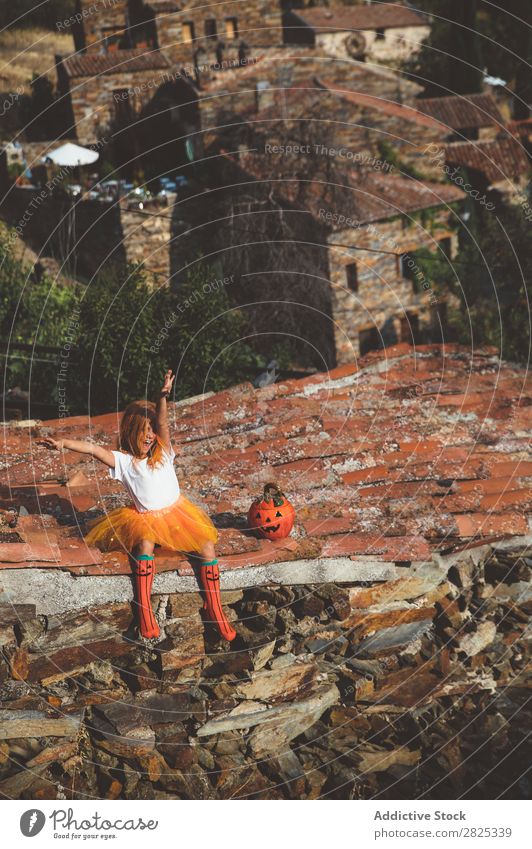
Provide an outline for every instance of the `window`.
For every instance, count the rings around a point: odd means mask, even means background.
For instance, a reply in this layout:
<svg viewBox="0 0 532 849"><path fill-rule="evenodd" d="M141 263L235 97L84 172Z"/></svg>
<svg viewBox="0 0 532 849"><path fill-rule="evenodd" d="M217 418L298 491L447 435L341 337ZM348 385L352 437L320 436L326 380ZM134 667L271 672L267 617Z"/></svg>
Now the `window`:
<svg viewBox="0 0 532 849"><path fill-rule="evenodd" d="M125 35L125 31L123 27L109 27L101 29L102 46L105 52L112 52L120 49L121 44L120 43L122 39Z"/></svg>
<svg viewBox="0 0 532 849"><path fill-rule="evenodd" d="M372 350L377 350L381 348L381 341L379 331L377 327L373 326L372 327L359 331L359 345L360 355L362 356Z"/></svg>
<svg viewBox="0 0 532 849"><path fill-rule="evenodd" d="M204 30L206 38L217 38L217 24L215 19L206 19L204 23Z"/></svg>
<svg viewBox="0 0 532 849"><path fill-rule="evenodd" d="M229 39L234 39L238 38L238 25L237 18L234 17L226 19L225 24L226 37Z"/></svg>
<svg viewBox="0 0 532 849"><path fill-rule="evenodd" d="M352 291L357 292L358 290L358 278L357 263L350 263L345 266L347 287Z"/></svg>
<svg viewBox="0 0 532 849"><path fill-rule="evenodd" d="M376 31L376 40L384 40L385 38L385 29L383 28L378 28Z"/></svg>
<svg viewBox="0 0 532 849"><path fill-rule="evenodd" d="M182 32L183 42L188 43L193 42L195 37L194 30L194 24L190 21L186 21L188 22L183 22L182 27Z"/></svg>

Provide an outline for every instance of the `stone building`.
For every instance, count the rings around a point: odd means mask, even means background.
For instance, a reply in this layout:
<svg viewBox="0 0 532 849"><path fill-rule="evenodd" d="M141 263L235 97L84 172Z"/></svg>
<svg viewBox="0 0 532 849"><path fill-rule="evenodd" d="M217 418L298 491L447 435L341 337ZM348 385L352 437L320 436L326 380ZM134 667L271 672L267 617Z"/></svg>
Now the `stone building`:
<svg viewBox="0 0 532 849"><path fill-rule="evenodd" d="M447 128L447 142L461 142L465 140L493 139L505 129L506 123L492 94L488 93L457 95L436 98L418 99L415 104L417 109L438 121Z"/></svg>
<svg viewBox="0 0 532 849"><path fill-rule="evenodd" d="M351 6L319 6L288 11L284 17L285 42L304 44L336 58L366 59L371 61L396 63L406 61L419 51L423 40L430 34L430 25L424 15L405 6L382 3L377 5Z"/></svg>
<svg viewBox="0 0 532 849"><path fill-rule="evenodd" d="M205 147L218 136L220 125L237 125L254 115L255 127L260 121L261 113L270 108L274 110L270 118L287 117L287 111L307 104L307 98L321 99L321 109L332 108L339 118L334 127L336 132L351 144L359 142L361 134L356 132L356 121L350 119L354 110L333 95L325 105L325 91L320 79L324 73L324 63L318 52L301 46L285 45L268 51L244 67L228 69L204 82L198 94L201 124L205 131ZM419 85L398 75L385 67L370 66L362 62L352 60L348 62L327 62L326 73L332 87L343 91L360 90L394 103L405 101L412 102L422 89ZM441 138L441 129L437 135Z"/></svg>
<svg viewBox="0 0 532 849"><path fill-rule="evenodd" d="M329 247L329 274L331 282L337 363L347 362L355 356L399 342L416 344L429 338L442 340L446 309L445 300L435 294L432 281L419 266L412 254L422 248L429 249L438 258L453 258L457 245L457 216L452 206L463 199L463 191L453 186L417 181L383 173L359 174L349 182L352 189L351 207L343 210L320 208L318 214L332 229L327 239Z"/></svg>
<svg viewBox="0 0 532 849"><path fill-rule="evenodd" d="M269 214L275 219L271 229L261 237L271 241L272 256L283 248L288 230L298 242L298 260L291 270L288 265L290 257L283 260L284 273L306 275L308 304L313 304L322 279L328 281L331 325L334 337L334 363L347 362L357 355L401 341L418 342L438 335L445 320L445 299L437 298L432 284L411 255L424 247L439 257L453 258L456 250L457 206L466 195L454 185L409 179L389 172L382 162L343 169L319 151L272 145L269 156L246 152L225 157L229 167L223 178L224 184L231 187L222 219L232 221L245 210L251 218ZM315 276L308 269L304 252L314 251L319 244L323 250L319 258L313 260ZM240 229L240 241L245 243L245 233ZM307 238L299 236L306 227ZM259 267L250 273L261 274ZM283 231L280 226L281 220L287 229Z"/></svg>
<svg viewBox="0 0 532 849"><path fill-rule="evenodd" d="M468 182L480 193L488 193L494 200L501 199L506 202L519 202L525 193L531 174L532 162L521 142L517 139L509 136L490 141L466 142L451 144L437 150L437 158L451 168L461 168L467 175Z"/></svg>
<svg viewBox="0 0 532 849"><path fill-rule="evenodd" d="M105 136L111 126L123 126L134 120L153 97L158 88L171 78L171 64L167 57L159 51L146 52L139 48L103 53L76 54L62 59L58 66L59 89L69 99L71 111L70 131L74 130L77 138L83 144L91 143Z"/></svg>
<svg viewBox="0 0 532 849"><path fill-rule="evenodd" d="M255 0L246 4L232 1L214 5L207 5L199 0L193 0L183 3L172 0L152 0L148 3L141 0L104 0L98 6L98 14L91 13L89 8L94 7L93 0L77 0L81 14L85 13L83 47L90 52L127 49L138 47L145 49L164 49L174 63L200 64L205 61L222 61L235 58L249 47L271 46L282 42L282 26L280 4L266 0Z"/></svg>

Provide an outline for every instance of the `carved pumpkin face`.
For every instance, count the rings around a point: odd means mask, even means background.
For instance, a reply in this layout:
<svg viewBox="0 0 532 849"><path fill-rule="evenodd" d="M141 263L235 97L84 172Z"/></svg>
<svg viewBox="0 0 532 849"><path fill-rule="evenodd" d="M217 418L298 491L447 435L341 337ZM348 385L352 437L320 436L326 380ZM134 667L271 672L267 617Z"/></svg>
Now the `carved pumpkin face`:
<svg viewBox="0 0 532 849"><path fill-rule="evenodd" d="M294 524L295 512L293 507L280 490L277 485L269 483L265 485L263 497L253 502L248 513L248 524L250 528L256 529L263 538L274 540L286 538L290 533Z"/></svg>

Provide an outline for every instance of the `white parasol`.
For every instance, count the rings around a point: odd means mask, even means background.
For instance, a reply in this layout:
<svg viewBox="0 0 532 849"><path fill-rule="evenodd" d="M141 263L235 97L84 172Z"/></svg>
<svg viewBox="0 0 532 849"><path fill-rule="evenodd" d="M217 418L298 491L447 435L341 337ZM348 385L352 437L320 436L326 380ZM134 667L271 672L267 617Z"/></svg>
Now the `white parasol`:
<svg viewBox="0 0 532 849"><path fill-rule="evenodd" d="M58 166L75 167L92 164L98 160L99 154L96 152L73 143L66 143L46 156L46 159L51 161Z"/></svg>

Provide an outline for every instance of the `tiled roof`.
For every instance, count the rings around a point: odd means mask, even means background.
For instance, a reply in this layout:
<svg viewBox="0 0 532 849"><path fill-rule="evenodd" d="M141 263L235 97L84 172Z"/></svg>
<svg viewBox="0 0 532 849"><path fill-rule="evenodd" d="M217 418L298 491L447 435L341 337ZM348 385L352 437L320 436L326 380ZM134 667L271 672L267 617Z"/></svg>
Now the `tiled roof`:
<svg viewBox="0 0 532 849"><path fill-rule="evenodd" d="M67 75L71 77L88 77L106 74L115 74L137 72L170 68L172 64L163 54L156 50L148 51L140 49L136 49L112 51L106 54L77 54L63 58L62 63Z"/></svg>
<svg viewBox="0 0 532 849"><path fill-rule="evenodd" d="M294 65L301 69L309 65L311 69L308 74L309 86L314 85L311 81L316 64L316 54L306 46L288 44L269 48L260 54L249 57L246 66L229 67L220 72L211 80L207 80L202 83L202 91L208 96L213 91L223 89L231 82L245 83L252 80L260 74L261 79L270 81L283 78L283 69ZM395 90L397 86L397 76L395 72L383 66L371 65L353 60L349 64L349 78L358 86L363 87L365 79L374 82L380 78L384 83L393 83ZM421 90L419 86L411 81L402 80L401 86L413 91ZM277 83L281 87L288 90L293 87L284 83ZM277 85L273 81L271 86Z"/></svg>
<svg viewBox="0 0 532 849"><path fill-rule="evenodd" d="M307 174L299 175L292 158L282 155L275 161L273 155L266 158L262 155L246 152L240 154L238 160L230 160L242 173L244 183L251 175L259 181L272 182L275 193L289 203L295 203L300 208L305 208L314 215L319 215L320 205L335 210L341 209L344 214L362 224L389 219L393 217L460 201L464 196L463 191L455 185L416 180L367 168L350 168L339 173L332 168L327 179L320 180L318 176L309 180Z"/></svg>
<svg viewBox="0 0 532 849"><path fill-rule="evenodd" d="M452 165L457 165L475 170L483 173L490 182L496 182L506 179L515 179L528 173L531 169L531 162L521 143L513 138L505 138L491 141L464 142L446 145L446 161Z"/></svg>
<svg viewBox="0 0 532 849"><path fill-rule="evenodd" d="M418 99L415 104L419 110L431 116L449 128L456 130L470 128L486 127L497 123L502 129L505 122L498 108L495 100L491 94L469 94L469 95L424 99Z"/></svg>
<svg viewBox="0 0 532 849"><path fill-rule="evenodd" d="M425 112L410 106L355 90L340 87L332 81L321 79L317 79L317 83L331 93L354 105L374 109L385 114L434 129L446 130L445 125Z"/></svg>
<svg viewBox="0 0 532 849"><path fill-rule="evenodd" d="M432 183L428 181L412 180L406 177L400 177L394 174L386 174L379 172L371 172L366 176L361 176L357 180L355 174L350 175L350 185L364 193L363 199L360 200L361 210L360 221L378 221L402 213L417 212L422 209L426 209L447 204L455 203L463 198L463 191L456 186L445 183Z"/></svg>
<svg viewBox="0 0 532 849"><path fill-rule="evenodd" d="M426 26L427 22L420 14L409 8L392 4L381 4L373 6L335 7L316 7L294 11L294 14L315 31L326 32L332 32L348 30L370 30L384 28L416 26Z"/></svg>
<svg viewBox="0 0 532 849"><path fill-rule="evenodd" d="M288 380L256 391L249 383L170 406L171 432L177 451L176 467L184 493L206 506L221 527L219 549L221 569L232 570L282 562L289 565L342 562L354 582L368 560L391 565L430 560L433 552L473 545L488 539L528 535L528 516L532 510L532 456L530 452L532 380L525 368L500 362L492 351L472 351L454 345L410 347L403 344L365 356L364 360L301 380ZM50 452L35 443L43 435L93 439L100 445L114 447L118 423L116 413L91 418L80 416L21 427L15 423L4 426L4 452L11 460L4 470L0 508L25 507L28 513L0 544L0 569L59 569L78 575L127 574L129 568L123 553L104 554L85 547L79 530L96 509L108 509L128 501L119 484L110 479L104 467L81 454ZM279 542L261 541L244 533L246 511L266 480L277 480L296 508L297 520L292 536ZM191 574L188 562L176 554L160 550L157 570Z"/></svg>

